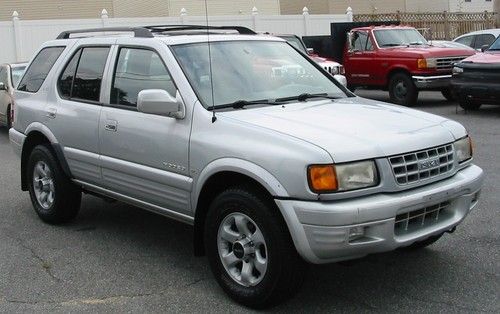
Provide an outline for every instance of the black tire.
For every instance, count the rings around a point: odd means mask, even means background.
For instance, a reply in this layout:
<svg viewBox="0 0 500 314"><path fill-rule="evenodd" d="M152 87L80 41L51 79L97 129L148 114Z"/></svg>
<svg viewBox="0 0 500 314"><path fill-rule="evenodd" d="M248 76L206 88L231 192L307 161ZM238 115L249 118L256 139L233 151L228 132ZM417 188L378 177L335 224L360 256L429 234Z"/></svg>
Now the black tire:
<svg viewBox="0 0 500 314"><path fill-rule="evenodd" d="M27 179L31 200L36 213L45 222L51 224L58 224L70 221L76 217L80 208L81 200L81 192L80 188L73 184L63 171L58 161L49 147L45 145L38 145L32 151L29 157L25 175ZM51 198L53 200L49 207L44 207L37 198L34 185L35 169L39 165L43 165L46 172L50 174L52 185L54 191Z"/></svg>
<svg viewBox="0 0 500 314"><path fill-rule="evenodd" d="M459 100L459 106L465 110L477 110L481 107L481 103L473 102L472 100L468 99L465 97L460 97Z"/></svg>
<svg viewBox="0 0 500 314"><path fill-rule="evenodd" d="M261 196L259 192L249 187L235 187L226 190L217 196L211 204L206 219L204 236L206 253L213 273L220 286L235 301L252 308L260 309L270 307L278 304L293 296L301 286L305 277L307 265L297 252L283 218L277 209L271 201ZM261 231L266 243L267 269L260 282L253 286L245 286L239 283L229 275L221 261L218 246L218 235L219 227L230 214L244 214L253 220Z"/></svg>
<svg viewBox="0 0 500 314"><path fill-rule="evenodd" d="M433 244L440 239L443 235L443 233L440 234L436 235L435 235L421 241L416 242L412 244L409 246L403 248L403 249L408 250L416 250L424 248Z"/></svg>
<svg viewBox="0 0 500 314"><path fill-rule="evenodd" d="M404 73L396 73L390 78L389 83L389 91L391 103L392 102L399 105L408 106L412 106L416 105L418 97L418 90L412 80L410 76Z"/></svg>
<svg viewBox="0 0 500 314"><path fill-rule="evenodd" d="M6 114L6 119L7 123L6 125L7 129L10 129L12 127L11 114L10 109L11 111L11 105L8 105L8 106Z"/></svg>
<svg viewBox="0 0 500 314"><path fill-rule="evenodd" d="M349 85L348 83L347 88L347 89L354 93L356 91L357 87L354 85Z"/></svg>
<svg viewBox="0 0 500 314"><path fill-rule="evenodd" d="M447 101L452 102L457 100L457 98L454 94L450 89L442 89L441 92L443 96Z"/></svg>

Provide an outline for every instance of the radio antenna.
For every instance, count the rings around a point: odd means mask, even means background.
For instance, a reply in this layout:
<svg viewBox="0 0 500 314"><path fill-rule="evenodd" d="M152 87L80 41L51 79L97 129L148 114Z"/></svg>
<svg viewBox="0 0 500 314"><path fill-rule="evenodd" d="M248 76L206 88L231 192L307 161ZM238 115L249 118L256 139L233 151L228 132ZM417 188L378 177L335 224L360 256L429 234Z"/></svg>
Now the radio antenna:
<svg viewBox="0 0 500 314"><path fill-rule="evenodd" d="M214 123L217 119L215 112L214 88L213 81L212 63L211 56L211 47L210 40L209 36L210 36L209 24L208 13L208 9L207 0L205 0L205 11L206 17L207 37L208 54L209 62L209 72L211 89L212 109L212 123Z"/></svg>

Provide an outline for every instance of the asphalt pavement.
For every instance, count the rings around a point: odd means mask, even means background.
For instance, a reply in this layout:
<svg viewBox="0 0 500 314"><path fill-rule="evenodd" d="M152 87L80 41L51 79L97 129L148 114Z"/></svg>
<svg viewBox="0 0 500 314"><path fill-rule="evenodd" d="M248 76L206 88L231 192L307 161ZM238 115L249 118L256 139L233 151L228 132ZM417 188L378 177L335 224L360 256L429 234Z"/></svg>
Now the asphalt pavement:
<svg viewBox="0 0 500 314"><path fill-rule="evenodd" d="M80 213L74 222L61 226L51 226L41 222L33 211L28 193L20 191L19 161L9 145L7 130L0 127L0 312L75 313L86 312L145 313L172 312L245 312L249 311L230 300L218 286L210 273L206 259L193 256L191 227L121 203L108 203L91 196L84 196ZM431 247L415 252L400 251L366 257L354 263L311 266L304 286L292 300L271 310L278 312L346 312L351 313L374 312L464 312L500 312L500 235L500 106L485 106L478 111L465 113L454 104L445 101L439 93L428 92L421 95L417 109L446 116L464 124L474 139L475 147L475 163L484 169L487 175L480 203L453 234L448 234ZM359 95L385 101L389 100L386 92L360 90Z"/></svg>

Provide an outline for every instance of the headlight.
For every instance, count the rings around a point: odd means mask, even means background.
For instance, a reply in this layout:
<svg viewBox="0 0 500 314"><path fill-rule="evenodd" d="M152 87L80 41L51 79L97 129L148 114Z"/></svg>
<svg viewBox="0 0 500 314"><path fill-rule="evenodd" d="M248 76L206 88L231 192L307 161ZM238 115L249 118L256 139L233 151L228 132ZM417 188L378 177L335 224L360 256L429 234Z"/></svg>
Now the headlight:
<svg viewBox="0 0 500 314"><path fill-rule="evenodd" d="M452 69L452 73L453 75L457 75L462 73L464 72L463 68L456 66L455 65Z"/></svg>
<svg viewBox="0 0 500 314"><path fill-rule="evenodd" d="M433 58L428 58L430 59L418 59L417 61L417 65L418 69L423 69L436 68L437 66L437 60Z"/></svg>
<svg viewBox="0 0 500 314"><path fill-rule="evenodd" d="M472 158L473 153L471 137L467 136L455 142L454 145L456 153L458 160L459 163L463 162L471 158Z"/></svg>
<svg viewBox="0 0 500 314"><path fill-rule="evenodd" d="M372 161L363 161L361 162L348 163L335 165L313 165L308 167L308 177L310 189L316 193L327 193L352 190L374 186L378 183L378 177L375 163Z"/></svg>

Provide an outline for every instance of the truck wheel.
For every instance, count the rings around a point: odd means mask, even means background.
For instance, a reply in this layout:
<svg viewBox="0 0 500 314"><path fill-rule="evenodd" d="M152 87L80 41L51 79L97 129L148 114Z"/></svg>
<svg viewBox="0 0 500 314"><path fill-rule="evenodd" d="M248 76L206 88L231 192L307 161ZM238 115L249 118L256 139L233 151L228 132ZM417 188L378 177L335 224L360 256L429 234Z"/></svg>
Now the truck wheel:
<svg viewBox="0 0 500 314"><path fill-rule="evenodd" d="M418 96L418 91L415 85L412 80L407 74L403 73L397 73L391 77L389 84L389 91L391 102L400 105L413 106L416 104Z"/></svg>
<svg viewBox="0 0 500 314"><path fill-rule="evenodd" d="M465 110L477 110L481 107L481 103L473 102L472 100L468 99L465 97L460 97L459 102L460 107L461 107Z"/></svg>
<svg viewBox="0 0 500 314"><path fill-rule="evenodd" d="M456 101L457 97L455 97L455 96L450 89L442 89L441 92L444 98L450 102Z"/></svg>
<svg viewBox="0 0 500 314"><path fill-rule="evenodd" d="M278 210L274 208L272 202L262 197L260 193L248 187L234 187L226 190L217 196L211 204L207 216L205 226L205 247L211 269L218 283L227 294L236 301L246 306L254 308L263 308L275 305L293 296L301 286L306 272L306 264L296 251L285 223Z"/></svg>
<svg viewBox="0 0 500 314"><path fill-rule="evenodd" d="M428 238L424 240L420 241L414 243L409 246L402 248L405 250L415 250L424 248L431 245L440 239L443 235L443 233L440 234L436 235L435 235Z"/></svg>
<svg viewBox="0 0 500 314"><path fill-rule="evenodd" d="M34 208L39 217L45 222L52 224L57 224L67 222L73 219L77 214L79 210L81 201L81 192L79 188L72 183L64 173L50 149L44 145L38 145L32 151L29 157L26 176L27 176L31 200Z"/></svg>

